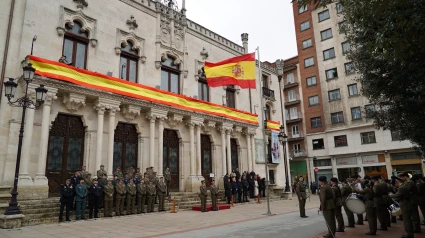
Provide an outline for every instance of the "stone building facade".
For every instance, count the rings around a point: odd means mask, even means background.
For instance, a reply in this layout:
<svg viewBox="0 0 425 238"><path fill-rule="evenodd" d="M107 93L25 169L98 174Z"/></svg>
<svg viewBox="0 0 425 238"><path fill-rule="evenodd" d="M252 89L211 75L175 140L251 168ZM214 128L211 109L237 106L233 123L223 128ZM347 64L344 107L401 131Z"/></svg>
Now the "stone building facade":
<svg viewBox="0 0 425 238"><path fill-rule="evenodd" d="M28 62L33 36L37 36L34 46L33 56L57 62L62 56L61 62L83 69L92 74L99 73L143 85L157 92L159 97L166 91L190 98L193 102L207 101L225 111L258 117L258 124L236 119L134 98L62 81L55 78L36 75L30 86L30 91L42 83L49 90L46 100L39 110L27 110L19 179L19 199L48 197L49 192L54 194L61 183L84 165L94 175L101 165L105 165L108 175L112 176L113 170L119 166L125 169L132 165L141 168L142 172L152 165L161 177L166 166L170 168L172 176L172 191L198 192L201 179L211 180L210 175L222 183L223 176L232 169L253 170L261 176L265 176L264 161L263 116L261 112L261 99L264 90L254 89L249 90L231 86L226 87L208 88L202 74L202 68L205 61L215 62L250 52L248 45L248 34L241 34L243 45L239 45L187 18L185 6L178 8L173 1L133 0L104 0L101 5L96 1L77 0L15 1L7 58L4 70L6 77L18 78L22 73L22 65ZM16 160L21 109L10 107L2 92L0 124L0 183L6 185L13 183ZM280 95L282 73L278 73L282 65L260 63L262 72L267 78L267 89ZM280 99L266 97L269 113L269 120L283 122ZM269 167L276 189L284 185L285 172L282 158L281 164L273 164ZM6 33L8 26L9 7L0 9L0 30ZM4 55L6 42L3 36L0 40L0 55ZM9 6L12 1L6 1L3 6Z"/></svg>

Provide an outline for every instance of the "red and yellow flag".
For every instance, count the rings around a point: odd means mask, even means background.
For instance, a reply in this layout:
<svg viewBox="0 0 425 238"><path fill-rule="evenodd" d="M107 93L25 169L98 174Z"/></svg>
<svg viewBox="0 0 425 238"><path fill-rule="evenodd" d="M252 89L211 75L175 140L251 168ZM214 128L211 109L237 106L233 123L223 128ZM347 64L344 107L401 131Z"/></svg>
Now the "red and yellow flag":
<svg viewBox="0 0 425 238"><path fill-rule="evenodd" d="M281 123L277 122L271 120L267 120L267 129L271 130L280 131L280 124Z"/></svg>
<svg viewBox="0 0 425 238"><path fill-rule="evenodd" d="M255 57L255 53L247 54L235 57L216 63L205 62L204 69L208 84L210 87L214 87L230 85L236 85L242 88L256 88L256 82Z"/></svg>

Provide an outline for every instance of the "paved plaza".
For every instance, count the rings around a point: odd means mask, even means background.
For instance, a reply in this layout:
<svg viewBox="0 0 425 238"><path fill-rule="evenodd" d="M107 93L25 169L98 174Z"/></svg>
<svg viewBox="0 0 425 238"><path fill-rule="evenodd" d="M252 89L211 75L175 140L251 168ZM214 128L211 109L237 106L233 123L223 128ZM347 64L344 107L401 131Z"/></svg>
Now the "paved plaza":
<svg viewBox="0 0 425 238"><path fill-rule="evenodd" d="M291 200L276 201L271 203L271 210L274 216L262 216L267 210L266 203L256 204L237 205L229 210L204 213L192 211L179 212L175 214L169 213L157 213L145 215L136 215L103 219L91 220L57 224L50 224L24 227L20 229L8 230L0 230L0 238L7 237L15 238L26 237L59 237L63 238L72 237L117 237L124 238L135 237L192 238L239 237L243 238L260 237L276 238L280 237L291 238L305 238L322 237L326 232L326 226L322 215L317 212L319 201L318 196L313 195L306 205L308 218L304 219L299 217L297 202L295 197ZM336 237L364 237L368 224L351 229L347 228L345 233L337 233ZM402 222L399 222L387 232L379 232L377 237L400 237L403 233ZM414 237L425 237L423 233Z"/></svg>

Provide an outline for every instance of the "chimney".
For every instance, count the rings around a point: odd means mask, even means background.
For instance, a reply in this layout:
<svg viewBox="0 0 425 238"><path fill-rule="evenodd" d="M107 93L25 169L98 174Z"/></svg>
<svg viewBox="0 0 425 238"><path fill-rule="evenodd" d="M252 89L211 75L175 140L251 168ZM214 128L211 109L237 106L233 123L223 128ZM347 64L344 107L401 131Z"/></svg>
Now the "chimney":
<svg viewBox="0 0 425 238"><path fill-rule="evenodd" d="M248 53L248 33L242 33L241 36L242 41L245 53Z"/></svg>

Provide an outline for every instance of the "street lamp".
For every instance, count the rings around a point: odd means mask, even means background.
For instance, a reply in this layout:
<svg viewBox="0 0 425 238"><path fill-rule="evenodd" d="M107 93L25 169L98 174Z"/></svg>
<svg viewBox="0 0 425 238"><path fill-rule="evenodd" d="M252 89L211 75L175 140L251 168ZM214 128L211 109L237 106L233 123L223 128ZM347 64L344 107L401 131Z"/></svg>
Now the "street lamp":
<svg viewBox="0 0 425 238"><path fill-rule="evenodd" d="M278 137L280 142L283 146L284 160L285 167L286 183L285 188L285 192L290 192L289 180L288 173L288 168L286 152L287 139L288 137L285 132L285 128L284 125L281 125L280 127L280 131Z"/></svg>
<svg viewBox="0 0 425 238"><path fill-rule="evenodd" d="M10 201L9 206L4 214L7 215L15 215L21 213L18 206L17 197L18 194L17 189L21 154L24 128L25 114L27 108L32 109L36 109L43 104L48 90L42 85L35 89L36 95L36 100L34 103L28 96L28 88L33 79L35 71L31 64L27 64L29 65L23 67L23 79L26 84L25 93L24 97L19 98L15 101L11 101L15 97L16 89L18 85L11 77L8 81L4 82L5 94L8 100L10 106L15 107L23 107L20 129L19 134L19 139L15 172L14 183L13 188L11 193L12 197Z"/></svg>

